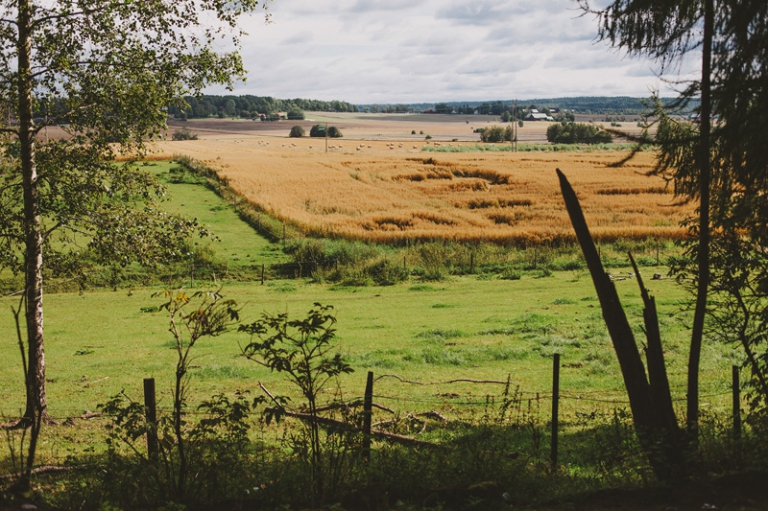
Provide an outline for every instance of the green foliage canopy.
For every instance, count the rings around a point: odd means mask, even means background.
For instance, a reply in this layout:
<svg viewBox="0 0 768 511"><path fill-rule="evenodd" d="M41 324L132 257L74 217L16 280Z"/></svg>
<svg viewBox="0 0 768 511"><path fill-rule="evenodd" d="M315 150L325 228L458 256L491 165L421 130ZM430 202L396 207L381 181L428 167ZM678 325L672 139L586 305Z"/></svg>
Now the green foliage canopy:
<svg viewBox="0 0 768 511"><path fill-rule="evenodd" d="M318 124L311 127L310 132L310 137L322 138L326 136L326 126ZM343 137L343 135L338 127L332 126L327 126L327 136L330 138L339 138Z"/></svg>
<svg viewBox="0 0 768 511"><path fill-rule="evenodd" d="M548 126L546 135L548 142L558 144L596 144L611 143L613 139L610 133L600 130L596 125L581 123L561 123Z"/></svg>
<svg viewBox="0 0 768 511"><path fill-rule="evenodd" d="M509 142L513 140L514 132L510 125L505 128L498 126L494 126L487 128L483 128L479 130L481 141L485 143L494 143Z"/></svg>
<svg viewBox="0 0 768 511"><path fill-rule="evenodd" d="M165 193L149 175L129 163L115 164L117 155L127 159L143 153L147 142L163 135L169 105L183 106L184 95L199 95L211 82L230 86L245 74L238 51L219 53L214 50L228 40L236 50L241 33L237 26L238 18L258 8L257 0L155 0L151 2L82 2L55 0L43 2L0 0L0 100L7 114L0 123L2 158L0 171L0 264L24 275L27 348L27 418L47 416L43 346L43 274L54 267L82 273L83 251L116 264L169 262L184 257L183 243L197 229L196 222L164 215L151 202ZM48 139L47 127L60 126L68 135L59 139Z"/></svg>

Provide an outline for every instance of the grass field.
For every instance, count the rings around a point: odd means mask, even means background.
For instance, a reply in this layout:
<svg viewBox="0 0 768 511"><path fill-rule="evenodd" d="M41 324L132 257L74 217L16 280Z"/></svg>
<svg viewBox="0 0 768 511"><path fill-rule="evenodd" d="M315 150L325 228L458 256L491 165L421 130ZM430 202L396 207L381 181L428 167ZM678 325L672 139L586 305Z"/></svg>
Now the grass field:
<svg viewBox="0 0 768 511"><path fill-rule="evenodd" d="M172 169L181 169L178 165L165 161L146 163L147 167L167 186L171 187L168 201L162 204L167 211L195 218L216 236L209 240L198 240L197 243L211 247L220 261L225 264L228 271L236 272L243 269L255 270L263 264L268 265L285 261L287 259L278 246L255 234L252 228L240 220L234 206L203 186L201 181L194 176L184 175L172 181L168 171ZM204 278L210 279L210 275L205 275Z"/></svg>
<svg viewBox="0 0 768 511"><path fill-rule="evenodd" d="M270 273L265 283L239 281L259 268L288 261L280 243L270 242L241 220L235 200L223 200L197 176L178 172L176 164L153 162L146 167L167 183L170 197L164 208L198 219L217 239L198 242L210 247L210 256L225 264L217 280L224 283L222 294L240 303L242 322L254 321L262 314L288 313L293 320L301 317L317 302L335 306L338 348L355 370L322 389L320 403L342 399L348 402L362 396L367 371L375 373L374 402L395 412L375 409L373 421L402 418L398 431L448 446L493 446L489 456L510 452L513 457L493 467L514 465L539 482L528 488L525 477L511 491L519 501L544 500L603 487L639 484L648 473L646 462L638 457L629 422L628 403L616 357L608 337L590 277L578 263L569 271L520 270L512 280L502 273L445 276L439 281L424 281L415 273L397 285L350 287L313 278L277 279ZM160 412L169 412L176 357L166 313L159 309L158 287L47 294L45 307L48 410L66 426L44 428L37 454L38 464L89 463L107 450L106 431L110 417L79 418L121 391L141 403L143 378L155 377ZM204 338L194 349L190 375L189 420L195 423L198 404L215 394L246 390L260 396L259 382L276 394L292 396L291 407L298 408L303 400L282 374L272 373L241 356L240 346L249 338L231 331L216 338ZM683 416L690 316L686 290L672 279L650 280L651 274L667 272L663 266L651 267L653 256L646 251L642 272L658 304L668 370L679 417ZM728 347L706 341L702 359L702 423L716 426L728 412L732 355ZM19 416L24 404L24 383L13 318L9 312L0 315L0 399L3 422ZM549 473L548 452L552 362L554 353L561 354L561 468ZM294 459L273 447L289 448L296 424L266 427L252 414L253 436L268 444L279 468ZM613 262L611 272L626 277L615 282L637 337L641 340L642 306L636 282ZM603 199L606 208L624 194L586 171L576 177L594 204ZM517 479L518 473L468 472L446 461L445 472L459 483ZM74 478L40 486L70 502L87 485ZM383 166L395 164L399 173L424 172L401 157L386 155L365 160ZM407 475L419 460L435 466L431 453L412 451L395 465ZM435 420L410 426L407 417L418 412L436 412L449 422ZM253 153L269 163L290 150L264 151ZM510 258L529 258L528 251L493 247ZM485 466L481 447L460 459ZM439 474L419 483L431 489L447 483ZM210 276L197 274L193 288L211 288ZM616 260L625 247L619 242L602 256ZM1 297L0 310L17 305L18 297ZM575 154L565 161L595 161L595 154ZM544 260L545 247L529 250ZM722 430L712 426L704 429L716 436ZM657 200L665 196L657 191L647 195ZM559 196L553 191L547 197L554 204ZM385 444L379 444L381 452L392 452ZM19 437L9 434L9 446ZM0 461L8 472L9 459Z"/></svg>
<svg viewBox="0 0 768 511"><path fill-rule="evenodd" d="M442 239L466 242L489 242L518 245L571 242L574 238L559 192L554 168L560 168L566 173L580 197L594 236L599 240L632 239L679 239L685 235L678 222L693 212L690 205L677 202L661 178L645 175L652 169L653 153L642 153L619 169L610 166L624 155L619 152L561 153L450 153L428 154L390 142L367 143L362 151L356 151L347 143L328 153L323 153L315 140L286 141L280 145L260 139L235 139L164 143L157 146L160 152L190 155L212 168L236 191L255 206L284 221L297 226L306 234L389 243Z"/></svg>
<svg viewBox="0 0 768 511"><path fill-rule="evenodd" d="M556 352L564 355L564 392L587 396L593 393L614 396L617 404L575 400L564 406L571 411L622 406L623 394L619 370L604 327L589 276L583 269L551 273L523 272L519 280L488 279L487 275L454 277L442 282L420 283L416 277L396 286L351 288L302 279L269 281L265 284L228 282L222 292L242 304L244 320L255 320L261 312L304 314L315 301L336 306L340 347L358 372L341 381L346 394L359 395L366 370L424 382L442 382L457 378L505 380L507 374L526 396L545 395L551 387L551 355ZM160 304L160 298L152 298L153 289L50 294L46 299L46 340L50 407L56 417L74 416L92 409L123 388L138 396L142 378L155 375L165 396L170 388L173 361L167 317L151 308ZM164 207L194 217L213 232L219 241L207 241L236 277L239 270L286 261L279 245L265 240L239 219L233 207L206 187L181 181L168 183L171 198ZM280 391L288 389L280 376L272 375L239 357L238 343L246 339L230 334L201 343L193 374L196 399L236 388L255 389L259 380ZM476 400L501 393L501 385L450 384L425 387L400 384L394 377L377 382L377 394L403 399L402 405L387 403L399 409L477 410ZM659 302L673 385L683 391L688 314L682 311L686 292L672 280L650 281ZM7 416L17 415L24 398L20 362L0 366L0 411ZM722 346L708 345L704 363L707 391L717 393L726 388L730 359ZM19 359L11 313L0 316L0 356L8 362ZM635 326L641 325L641 305L634 279L617 282ZM167 181L171 164L156 161L148 167ZM16 298L0 298L0 309L15 305ZM665 273L664 268L645 267L644 274ZM460 400L438 396L458 394Z"/></svg>
<svg viewBox="0 0 768 511"><path fill-rule="evenodd" d="M261 312L304 314L315 301L336 306L340 346L358 372L342 382L349 393L360 393L364 370L395 374L409 380L439 382L457 378L505 380L512 373L512 383L525 392L546 393L550 386L551 354L562 353L566 367L564 388L574 392L614 392L623 398L620 374L603 324L589 275L582 269L550 273L522 272L517 280L504 280L484 274L450 278L442 282L419 282L417 277L391 287L346 287L304 279L268 280L265 285L233 282L239 272L288 260L278 244L269 242L240 220L233 206L189 175L170 180L172 164L154 161L146 166L168 184L170 199L163 207L196 218L215 235L216 240L199 242L210 244L215 258L226 262L227 271L217 277L227 282L223 293L241 303L245 320L254 320ZM168 345L167 318L161 312L148 312L161 301L152 297L153 289L50 294L46 300L46 343L51 410L57 416L78 415L125 387L137 393L143 377L152 376L171 382L173 354ZM281 380L238 357L237 336L231 334L201 344L195 375L198 398L231 388L255 388L258 379L280 388ZM687 292L671 280L650 281L659 301L673 383L681 390L684 380L687 313L682 311ZM436 392L434 387L404 386L391 379L381 381L385 394L429 399L442 392L476 396L499 393L499 386L458 385ZM0 366L0 412L10 416L17 414L24 397L19 363ZM704 372L713 391L724 386L730 361L722 346L709 345ZM3 361L19 359L11 313L0 316L0 338L8 340L0 346ZM635 326L641 324L641 305L635 281L629 279L617 282ZM17 298L0 298L0 307L7 310ZM665 269L647 266L643 274L665 273ZM212 275L198 275L197 287L202 279L211 281ZM435 406L451 407L451 401L439 401Z"/></svg>
<svg viewBox="0 0 768 511"><path fill-rule="evenodd" d="M351 396L361 393L365 369L424 382L439 382L457 378L504 380L511 372L513 385L519 385L522 391L545 394L550 389L552 353L559 352L564 357L564 392L587 395L595 392L623 399L620 373L588 277L576 278L569 272L559 272L548 278L526 278L516 281L481 281L469 276L437 284L408 283L396 286L341 289L298 281L272 281L263 286L256 284L228 284L222 292L242 304L244 320L254 320L263 312L303 315L315 301L336 306L339 346L359 372L342 380L342 386ZM58 417L82 414L124 387L137 396L143 377L156 376L163 391L169 390L174 361L166 315L151 310L162 300L152 296L152 290L49 295L46 305L48 385L51 412ZM200 343L194 374L197 397L237 388L255 389L258 381L285 391L281 377L270 373L239 357L238 343L247 340L241 335L230 334ZM682 391L687 354L684 324L688 315L679 311L684 294L675 282L664 280L651 285L659 301L668 363L674 388ZM484 389L467 384L428 388L401 385L393 381L381 381L381 394L420 399L451 392L474 397L500 393L498 386ZM726 389L731 361L721 347L709 344L704 356L705 392ZM0 369L2 412L9 416L18 413L12 403L23 403L23 385L19 364L7 363ZM629 280L618 283L635 327L641 324L641 307L635 283ZM2 344L2 359L11 361L19 357L13 342ZM10 341L14 336L10 313L2 322L1 337ZM6 297L0 303L4 309L14 302ZM602 407L585 401L584 408ZM452 407L448 400L435 407Z"/></svg>

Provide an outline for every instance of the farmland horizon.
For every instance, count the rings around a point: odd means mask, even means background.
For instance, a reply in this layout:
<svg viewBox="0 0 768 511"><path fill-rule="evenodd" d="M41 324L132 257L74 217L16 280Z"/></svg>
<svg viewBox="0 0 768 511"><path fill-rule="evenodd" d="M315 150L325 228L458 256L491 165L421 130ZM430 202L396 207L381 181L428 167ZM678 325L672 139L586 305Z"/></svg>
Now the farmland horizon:
<svg viewBox="0 0 768 511"><path fill-rule="evenodd" d="M611 95L536 96L519 98L514 98L456 99L434 98L425 97L414 101L407 102L386 99L366 101L351 101L337 96L322 97L311 94L302 98L287 95L257 94L250 92L238 93L231 91L226 93L207 93L202 97L232 99L249 97L274 99L287 103L299 101L312 101L330 103L339 102L353 105L363 112L365 108L382 107L398 105L408 107L408 112L414 111L418 112L434 108L441 103L450 107L478 107L484 104L502 104L507 107L516 105L523 109L535 104L538 108L549 107L555 107L577 112L589 111L595 113L623 110L635 113L644 110L644 102L650 98L651 93L643 96L623 94ZM672 96L660 96L659 99L666 105L671 105L676 99ZM684 106L687 113L698 106L698 101L691 101Z"/></svg>

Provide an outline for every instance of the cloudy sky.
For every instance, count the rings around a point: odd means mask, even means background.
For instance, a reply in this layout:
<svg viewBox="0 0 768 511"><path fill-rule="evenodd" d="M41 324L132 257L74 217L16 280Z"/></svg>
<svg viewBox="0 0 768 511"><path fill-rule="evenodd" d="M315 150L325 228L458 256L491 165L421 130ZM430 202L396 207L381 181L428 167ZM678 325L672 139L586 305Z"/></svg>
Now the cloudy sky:
<svg viewBox="0 0 768 511"><path fill-rule="evenodd" d="M655 74L658 66L642 58L630 57L595 41L596 22L592 16L581 17L574 0L275 0L269 5L273 23L266 25L262 14L255 14L241 24L249 34L243 41L243 56L249 75L246 83L237 85L235 94L268 95L279 98L339 99L355 103L406 103L468 100L523 99L570 96L647 96L652 88L664 88Z"/></svg>

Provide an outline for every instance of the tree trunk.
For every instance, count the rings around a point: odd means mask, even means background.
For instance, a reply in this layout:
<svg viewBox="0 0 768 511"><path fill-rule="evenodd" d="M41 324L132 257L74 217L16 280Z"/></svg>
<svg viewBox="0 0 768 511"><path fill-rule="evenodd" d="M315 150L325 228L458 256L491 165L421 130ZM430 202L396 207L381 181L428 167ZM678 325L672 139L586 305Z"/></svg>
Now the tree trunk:
<svg viewBox="0 0 768 511"><path fill-rule="evenodd" d="M577 197L563 173L558 169L561 188L568 212L593 280L607 328L617 355L628 395L636 432L642 449L658 478L666 482L678 480L685 476L685 461L679 444L680 433L669 396L656 396L654 392L665 388L666 376L657 325L655 314L655 306L650 298L646 302L646 325L651 331L648 341L653 356L648 358L652 382L649 383L636 341L614 286L604 271ZM648 295L641 283L644 300Z"/></svg>
<svg viewBox="0 0 768 511"><path fill-rule="evenodd" d="M28 348L28 365L26 377L27 404L24 419L34 421L38 414L47 421L48 417L45 387L45 369L43 323L43 245L37 170L35 162L35 135L33 123L33 86L31 74L30 6L28 1L20 1L19 5L18 18L18 105L20 153L24 200L25 238L25 282L26 308L25 312Z"/></svg>
<svg viewBox="0 0 768 511"><path fill-rule="evenodd" d="M709 283L710 223L710 155L711 109L711 59L714 24L714 11L713 0L705 0L701 87L700 138L697 154L698 158L700 195L699 218L698 277L696 303L692 329L688 368L687 397L687 431L692 441L697 444L698 438L699 394L699 381L700 360Z"/></svg>

